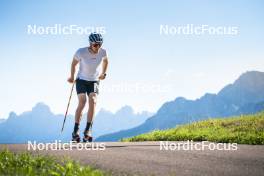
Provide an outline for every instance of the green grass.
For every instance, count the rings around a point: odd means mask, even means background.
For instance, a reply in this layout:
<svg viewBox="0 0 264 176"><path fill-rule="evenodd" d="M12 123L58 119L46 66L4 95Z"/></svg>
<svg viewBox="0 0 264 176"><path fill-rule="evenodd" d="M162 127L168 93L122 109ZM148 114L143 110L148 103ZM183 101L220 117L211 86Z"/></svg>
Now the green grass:
<svg viewBox="0 0 264 176"><path fill-rule="evenodd" d="M159 130L153 131L149 133L143 134L129 138L122 139L122 141L176 141L183 141L187 140L200 141L209 141L227 143L250 144L264 144L264 111L259 113L250 115L244 115L227 118L215 119L210 119L179 126L178 127L166 130Z"/></svg>
<svg viewBox="0 0 264 176"><path fill-rule="evenodd" d="M7 150L2 150L0 153L0 175L16 175L20 176L24 175L29 176L47 176L45 175L54 176L101 176L106 174L101 171L94 169L88 166L82 166L76 162L69 159L58 159L54 157L41 155L32 155L29 153L24 153L16 154L11 152Z"/></svg>

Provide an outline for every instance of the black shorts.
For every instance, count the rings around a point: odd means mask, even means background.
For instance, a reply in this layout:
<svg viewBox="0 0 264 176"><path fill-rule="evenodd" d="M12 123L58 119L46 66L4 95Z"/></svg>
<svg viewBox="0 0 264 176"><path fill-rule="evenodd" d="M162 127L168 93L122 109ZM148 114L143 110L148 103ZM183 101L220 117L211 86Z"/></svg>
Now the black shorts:
<svg viewBox="0 0 264 176"><path fill-rule="evenodd" d="M83 93L87 93L88 97L90 93L95 93L99 94L99 81L88 81L77 78L76 81L76 88L77 94Z"/></svg>

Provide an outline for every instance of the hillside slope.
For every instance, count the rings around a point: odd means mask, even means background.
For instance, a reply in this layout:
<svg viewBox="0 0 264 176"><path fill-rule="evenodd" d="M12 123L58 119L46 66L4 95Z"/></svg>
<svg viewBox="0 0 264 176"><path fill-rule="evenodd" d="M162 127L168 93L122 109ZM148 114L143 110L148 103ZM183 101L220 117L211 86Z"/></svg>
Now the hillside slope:
<svg viewBox="0 0 264 176"><path fill-rule="evenodd" d="M264 144L264 111L259 113L250 115L244 115L223 119L224 118L215 119L211 119L184 125L178 126L178 127L166 130L159 130L137 136L130 138L125 139L122 141L184 141L188 140L199 141L210 141L228 143L251 144Z"/></svg>

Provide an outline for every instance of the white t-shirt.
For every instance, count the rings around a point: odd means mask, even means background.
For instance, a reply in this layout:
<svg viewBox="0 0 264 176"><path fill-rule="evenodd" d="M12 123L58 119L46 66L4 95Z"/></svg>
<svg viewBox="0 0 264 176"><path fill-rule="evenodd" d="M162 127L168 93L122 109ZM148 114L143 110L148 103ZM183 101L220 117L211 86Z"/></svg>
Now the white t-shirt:
<svg viewBox="0 0 264 176"><path fill-rule="evenodd" d="M74 59L78 60L80 65L77 77L84 80L91 81L98 81L99 79L99 75L101 72L102 66L102 61L107 57L107 53L105 49L101 48L99 50L97 54L93 54L89 51L88 47L86 47L78 49L74 56Z"/></svg>

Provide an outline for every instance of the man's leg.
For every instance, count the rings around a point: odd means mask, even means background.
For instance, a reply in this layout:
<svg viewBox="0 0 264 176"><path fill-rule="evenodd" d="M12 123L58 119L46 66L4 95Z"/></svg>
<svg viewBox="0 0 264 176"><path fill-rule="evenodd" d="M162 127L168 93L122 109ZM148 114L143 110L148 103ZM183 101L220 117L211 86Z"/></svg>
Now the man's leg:
<svg viewBox="0 0 264 176"><path fill-rule="evenodd" d="M89 96L89 106L87 118L87 122L92 122L94 115L96 103L97 98L97 94L95 93L90 93Z"/></svg>
<svg viewBox="0 0 264 176"><path fill-rule="evenodd" d="M88 97L89 99L89 107L87 115L87 123L84 133L86 136L90 136L87 138L91 137L91 132L92 124L94 116L96 104L97 96L97 94L93 92L91 93L90 93Z"/></svg>
<svg viewBox="0 0 264 176"><path fill-rule="evenodd" d="M86 102L86 95L85 93L82 93L78 94L78 106L75 113L75 122L73 134L72 136L74 141L76 139L78 142L79 140L79 125L81 120L82 112L85 106Z"/></svg>
<svg viewBox="0 0 264 176"><path fill-rule="evenodd" d="M75 113L75 123L78 123L79 124L81 120L81 118L82 112L85 106L86 102L86 95L85 93L82 93L78 94L78 106Z"/></svg>

